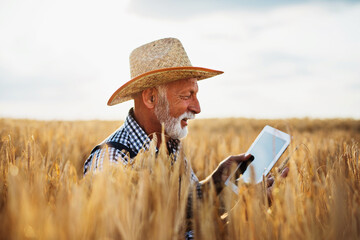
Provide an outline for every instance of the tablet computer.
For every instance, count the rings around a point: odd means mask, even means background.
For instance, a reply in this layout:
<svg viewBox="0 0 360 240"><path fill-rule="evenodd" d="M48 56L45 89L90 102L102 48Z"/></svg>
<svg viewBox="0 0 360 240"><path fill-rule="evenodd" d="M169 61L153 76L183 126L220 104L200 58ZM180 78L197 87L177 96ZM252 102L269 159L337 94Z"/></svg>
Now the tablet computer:
<svg viewBox="0 0 360 240"><path fill-rule="evenodd" d="M251 169L253 168L254 172L254 183L258 183L262 181L263 177L267 175L280 157L283 153L290 143L290 135L281 131L270 126L266 125L257 137L248 150L245 154L250 154L255 157L249 161L243 162L238 165L236 169L229 177L226 181L225 184L230 187L237 195L238 191L237 183L241 180L246 183L250 183L252 179ZM242 174L239 178L239 174Z"/></svg>

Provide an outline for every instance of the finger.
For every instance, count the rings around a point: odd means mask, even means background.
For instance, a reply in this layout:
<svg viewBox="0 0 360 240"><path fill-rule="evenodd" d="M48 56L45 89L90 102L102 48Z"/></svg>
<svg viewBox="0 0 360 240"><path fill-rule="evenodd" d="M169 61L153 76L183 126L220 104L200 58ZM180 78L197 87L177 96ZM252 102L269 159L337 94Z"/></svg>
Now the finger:
<svg viewBox="0 0 360 240"><path fill-rule="evenodd" d="M282 170L284 171L282 171L280 176L283 178L287 177L287 176L289 172L289 168L287 167Z"/></svg>
<svg viewBox="0 0 360 240"><path fill-rule="evenodd" d="M238 163L245 161L246 161L252 158L253 159L254 157L250 154L242 154L238 155L232 156L232 160Z"/></svg>
<svg viewBox="0 0 360 240"><path fill-rule="evenodd" d="M272 186L273 185L275 180L274 181L274 177L268 177L266 182L267 184L267 186L268 188Z"/></svg>

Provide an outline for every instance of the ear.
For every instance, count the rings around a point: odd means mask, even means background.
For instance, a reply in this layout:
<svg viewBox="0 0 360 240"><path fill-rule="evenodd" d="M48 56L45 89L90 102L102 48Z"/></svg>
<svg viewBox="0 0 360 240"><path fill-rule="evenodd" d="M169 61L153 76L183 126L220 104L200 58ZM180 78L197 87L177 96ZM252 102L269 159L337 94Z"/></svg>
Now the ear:
<svg viewBox="0 0 360 240"><path fill-rule="evenodd" d="M142 100L144 104L147 108L151 109L155 107L155 104L157 100L157 92L155 88L147 88L149 89L145 89L142 93Z"/></svg>

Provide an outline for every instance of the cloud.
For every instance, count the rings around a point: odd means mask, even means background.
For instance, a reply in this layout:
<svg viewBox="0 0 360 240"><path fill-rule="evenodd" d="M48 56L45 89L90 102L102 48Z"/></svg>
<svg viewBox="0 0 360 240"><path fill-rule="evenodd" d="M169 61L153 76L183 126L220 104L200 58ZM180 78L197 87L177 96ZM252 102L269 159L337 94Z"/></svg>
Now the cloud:
<svg viewBox="0 0 360 240"><path fill-rule="evenodd" d="M195 1L191 0L184 0L180 1L174 0L154 0L150 1L144 0L132 0L129 5L128 9L135 14L151 18L166 19L181 20L194 17L201 15L208 14L221 11L225 12L234 10L257 11L267 11L276 8L308 4L324 4L328 6L329 2L325 0L251 0L253 1L245 0L199 0ZM331 2L331 4L354 4L359 2L356 0L336 0Z"/></svg>
<svg viewBox="0 0 360 240"><path fill-rule="evenodd" d="M360 21L360 5L348 2L295 2L289 5L279 1L268 7L241 7L238 3L227 1L217 9L211 0L207 6L210 10L203 9L198 13L181 19L169 17L150 17L133 11L133 2L108 0L103 2L93 1L4 1L0 3L0 85L0 116L43 118L63 118L67 119L90 118L117 119L125 117L132 102L109 108L106 104L107 100L118 87L130 79L128 57L132 49L159 38L171 36L180 38L194 66L225 70L225 75L199 82L202 107L201 117L227 117L231 116L258 117L281 117L302 116L325 117L360 117L357 108L360 101L358 64L360 60L360 33L357 26ZM191 6L190 1L185 1L178 10ZM160 2L155 1L153 8Z"/></svg>

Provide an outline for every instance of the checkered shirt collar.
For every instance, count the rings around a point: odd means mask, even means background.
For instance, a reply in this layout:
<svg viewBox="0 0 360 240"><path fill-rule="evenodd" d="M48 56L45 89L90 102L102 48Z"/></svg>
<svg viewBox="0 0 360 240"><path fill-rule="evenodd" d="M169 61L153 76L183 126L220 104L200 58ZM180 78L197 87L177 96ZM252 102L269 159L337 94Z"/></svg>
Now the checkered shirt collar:
<svg viewBox="0 0 360 240"><path fill-rule="evenodd" d="M136 154L142 149L147 150L149 147L150 139L143 129L140 127L134 118L134 115L133 108L131 108L127 117L124 123L124 130L128 132L133 149Z"/></svg>
<svg viewBox="0 0 360 240"><path fill-rule="evenodd" d="M134 113L133 108L131 108L125 121L124 126L125 130L129 133L134 152L137 154L141 149L147 150L149 149L149 145L151 140L142 128L139 126L134 117ZM180 140L176 139L171 139L167 142L167 146L169 153L169 154L173 154L177 156L179 148L180 142Z"/></svg>

